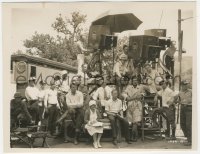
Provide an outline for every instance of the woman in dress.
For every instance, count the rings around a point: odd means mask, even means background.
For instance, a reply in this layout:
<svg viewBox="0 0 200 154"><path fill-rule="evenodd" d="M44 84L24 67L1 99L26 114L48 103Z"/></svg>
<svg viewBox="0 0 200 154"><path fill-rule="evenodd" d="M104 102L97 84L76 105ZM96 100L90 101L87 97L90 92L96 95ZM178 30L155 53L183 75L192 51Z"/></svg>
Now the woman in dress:
<svg viewBox="0 0 200 154"><path fill-rule="evenodd" d="M141 99L143 92L144 94L143 87L139 85L138 84L137 79L133 79L131 84L128 85L122 95L126 99L128 103L127 106L128 106L126 112L126 117L128 121L128 122L132 124L132 131L131 140L135 142L137 141L138 136L138 132L137 128L139 123L141 122L142 118L142 106Z"/></svg>
<svg viewBox="0 0 200 154"><path fill-rule="evenodd" d="M96 101L92 100L89 103L89 108L90 109L86 110L84 118L85 124L86 124L85 127L90 135L94 137L93 138L94 143L93 141L94 148L100 148L102 147L100 143L100 141L103 131L103 123L98 121L101 117L101 115L97 109L96 106Z"/></svg>

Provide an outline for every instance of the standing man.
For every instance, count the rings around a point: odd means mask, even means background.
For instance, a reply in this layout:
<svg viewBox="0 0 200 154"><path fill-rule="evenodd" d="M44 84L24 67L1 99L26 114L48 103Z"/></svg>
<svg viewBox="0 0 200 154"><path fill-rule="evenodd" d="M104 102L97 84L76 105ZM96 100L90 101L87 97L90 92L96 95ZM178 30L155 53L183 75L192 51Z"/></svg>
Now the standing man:
<svg viewBox="0 0 200 154"><path fill-rule="evenodd" d="M156 116L157 114L161 114L167 121L167 129L165 133L166 140L167 139L169 139L170 135L170 126L171 124L172 134L171 139L174 140L176 139L175 134L176 129L175 118L175 107L174 100L176 95L174 91L170 89L167 85L167 82L163 80L164 81L160 81L159 85L163 88L159 91L157 93L154 99L156 104L158 97L161 97L162 99L162 107L157 108L152 111L152 113L153 127L157 127Z"/></svg>
<svg viewBox="0 0 200 154"><path fill-rule="evenodd" d="M70 91L66 96L66 103L68 108L67 110L61 117L57 122L58 123L59 123L68 116L73 122L75 129L74 144L77 145L78 143L78 139L80 132L82 126L84 122L84 117L83 104L84 98L82 92L81 92L77 90L77 86L76 84L72 82L70 86ZM68 142L67 129L65 129L65 142ZM67 128L67 123L65 123L65 128Z"/></svg>
<svg viewBox="0 0 200 154"><path fill-rule="evenodd" d="M66 95L69 91L70 90L68 76L68 72L65 70L64 69L61 73L62 75L62 79L60 87L59 86L58 100L62 111L66 111L67 107L66 102Z"/></svg>
<svg viewBox="0 0 200 154"><path fill-rule="evenodd" d="M167 49L163 55L163 59L165 62L165 64L168 70L171 70L169 71L173 74L171 75L174 75L174 55L176 51L175 43L173 40L171 43L171 46Z"/></svg>
<svg viewBox="0 0 200 154"><path fill-rule="evenodd" d="M121 100L117 98L117 91L118 90L114 89L112 91L112 97L107 103L106 109L108 116L109 121L110 119L111 124L113 139L113 144L116 145L117 145L117 139L118 129L118 125L120 125L124 127L125 137L127 143L130 144L131 144L130 139L129 124L127 120L123 118L122 102Z"/></svg>
<svg viewBox="0 0 200 154"><path fill-rule="evenodd" d="M181 91L178 96L180 97L179 101L181 105L180 116L180 125L185 137L187 137L187 142L184 144L187 146L191 146L192 144L192 90L190 88L190 82L187 80L185 80L181 82L182 89L181 90Z"/></svg>
<svg viewBox="0 0 200 154"><path fill-rule="evenodd" d="M52 81L50 89L47 90L45 96L44 102L45 110L48 114L49 118L48 116L48 128L49 134L48 132L49 137L52 137L52 135L55 135L56 123L58 112L59 106L57 96L57 92L58 94L56 87L56 86Z"/></svg>
<svg viewBox="0 0 200 154"><path fill-rule="evenodd" d="M29 84L25 91L25 96L27 99L30 106L29 105L31 115L33 119L32 119L35 123L37 125L39 121L39 104L38 106L39 100L39 91L37 87L35 85L35 78L33 77L32 76L29 80Z"/></svg>
<svg viewBox="0 0 200 154"><path fill-rule="evenodd" d="M44 110L45 112L44 107L44 101L46 93L46 88L45 90L46 84L42 79L39 83L40 87L39 92L39 104L38 102L39 108L39 116L40 124L44 123L43 122L44 116Z"/></svg>

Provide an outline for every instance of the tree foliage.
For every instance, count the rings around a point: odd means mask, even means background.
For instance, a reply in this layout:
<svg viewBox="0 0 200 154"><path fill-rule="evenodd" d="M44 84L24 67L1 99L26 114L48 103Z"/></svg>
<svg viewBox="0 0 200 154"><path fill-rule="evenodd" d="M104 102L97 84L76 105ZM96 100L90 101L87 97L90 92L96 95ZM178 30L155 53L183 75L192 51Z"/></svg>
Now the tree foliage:
<svg viewBox="0 0 200 154"><path fill-rule="evenodd" d="M88 32L83 31L82 25L86 20L86 15L82 15L81 13L77 12L72 12L71 14L71 18L63 17L60 13L59 15L55 20L55 22L51 25L54 30L58 33L56 37L51 36L48 34L40 34L36 32L32 35L31 39L27 39L24 41L24 45L27 49L26 53L33 55L37 55L44 58L73 65L77 65L76 62L76 57L78 53L78 50L76 45L76 41L82 41L84 45L86 43ZM86 37L81 37L84 36Z"/></svg>

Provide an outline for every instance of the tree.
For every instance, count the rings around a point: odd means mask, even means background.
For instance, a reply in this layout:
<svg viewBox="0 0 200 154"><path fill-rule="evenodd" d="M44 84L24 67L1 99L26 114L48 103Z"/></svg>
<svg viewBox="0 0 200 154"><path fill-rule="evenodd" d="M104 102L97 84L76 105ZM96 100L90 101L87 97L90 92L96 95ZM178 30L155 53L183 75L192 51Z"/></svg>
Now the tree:
<svg viewBox="0 0 200 154"><path fill-rule="evenodd" d="M76 65L76 57L78 53L78 49L75 42L79 40L83 42L83 44L86 44L88 32L85 32L82 27L82 24L85 23L86 19L86 15L83 15L78 12L72 12L71 14L71 18L67 18L67 17L63 18L61 14L56 18L55 22L51 25L54 30L58 32L58 35L55 37L51 36L48 34L39 34L35 32L31 39L27 39L24 41L24 45L27 49L26 53L33 55L38 55L41 57L46 58L51 60L55 60L59 62L67 63L72 65ZM87 37L82 37L82 36L86 36Z"/></svg>
<svg viewBox="0 0 200 154"><path fill-rule="evenodd" d="M78 41L80 38L81 34L83 30L82 26L81 28L82 23L85 23L87 15L83 15L78 12L72 12L71 14L71 18L72 19L68 18L67 17L65 21L60 13L59 16L60 17L57 17L55 22L52 25L52 26L54 29L55 30L59 33L65 34L64 35L64 37L72 41L72 44L74 41Z"/></svg>

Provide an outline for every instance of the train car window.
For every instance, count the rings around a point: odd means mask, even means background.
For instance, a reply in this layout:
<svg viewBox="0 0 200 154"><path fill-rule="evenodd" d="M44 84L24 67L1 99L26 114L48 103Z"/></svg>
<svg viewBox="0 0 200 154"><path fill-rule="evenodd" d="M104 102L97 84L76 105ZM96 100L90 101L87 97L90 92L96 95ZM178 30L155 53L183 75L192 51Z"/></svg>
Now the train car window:
<svg viewBox="0 0 200 154"><path fill-rule="evenodd" d="M30 75L30 77L36 77L36 67L35 66L31 66Z"/></svg>

